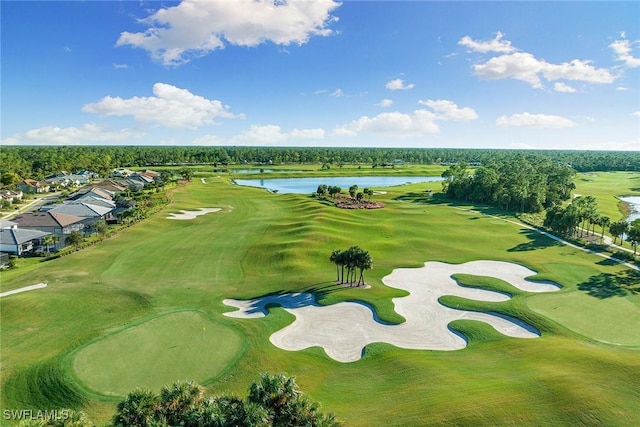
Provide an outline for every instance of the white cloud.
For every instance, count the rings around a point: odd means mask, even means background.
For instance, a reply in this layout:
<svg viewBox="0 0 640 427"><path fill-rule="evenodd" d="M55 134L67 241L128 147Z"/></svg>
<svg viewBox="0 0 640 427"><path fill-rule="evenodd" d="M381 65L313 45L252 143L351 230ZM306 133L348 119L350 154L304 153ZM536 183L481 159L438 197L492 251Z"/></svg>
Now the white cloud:
<svg viewBox="0 0 640 427"><path fill-rule="evenodd" d="M474 72L481 78L492 80L511 78L526 82L535 88L543 88L541 77L551 82L562 79L592 83L612 83L616 77L607 69L594 67L590 61L574 60L560 64L552 64L545 61L536 59L532 54L524 52L518 52L513 54L497 56L484 63L473 65Z"/></svg>
<svg viewBox="0 0 640 427"><path fill-rule="evenodd" d="M284 46L295 44L301 45L307 42L311 36L328 36L334 32L327 26L338 19L329 13L341 5L333 0L291 0L287 1L275 0L260 1L252 0L213 1L183 0L179 5L160 9L140 22L150 26L146 31L136 33L122 32L115 46L132 46L147 50L153 58L167 66L177 66L188 62L194 57L204 56L214 50L224 48L226 44L242 46L255 46L269 41Z"/></svg>
<svg viewBox="0 0 640 427"><path fill-rule="evenodd" d="M482 64L475 64L473 68L477 76L483 79L492 80L511 78L527 82L535 88L541 88L542 86L539 74L542 69L542 64L532 55L528 53L518 52L517 53L495 57Z"/></svg>
<svg viewBox="0 0 640 427"><path fill-rule="evenodd" d="M128 64L116 64L114 63L113 65L114 69L126 69L128 68Z"/></svg>
<svg viewBox="0 0 640 427"><path fill-rule="evenodd" d="M509 53L516 50L511 44L511 42L506 40L502 40L503 36L502 32L497 32L494 38L489 41L478 41L471 39L468 35L458 41L458 44L466 47L473 51L484 53L490 52Z"/></svg>
<svg viewBox="0 0 640 427"><path fill-rule="evenodd" d="M459 44L466 46L475 51L484 53L491 52L503 53L502 55L494 56L484 62L473 65L474 72L480 78L489 80L512 79L523 81L538 89L544 88L543 80L551 82L561 80L580 81L589 83L602 84L613 83L616 77L609 69L595 67L590 60L573 59L571 61L555 64L536 58L532 53L517 51L508 40L502 40L503 34L498 32L494 39L488 42L475 41L467 36L460 40ZM561 83L554 86L556 90L568 92L569 85Z"/></svg>
<svg viewBox="0 0 640 427"><path fill-rule="evenodd" d="M30 130L21 135L15 135L2 141L3 144L11 145L26 144L78 145L81 145L93 142L106 143L127 141L145 136L145 133L129 129L113 130L107 130L100 126L93 123L88 123L78 127L69 127L63 128L56 126L48 126Z"/></svg>
<svg viewBox="0 0 640 427"><path fill-rule="evenodd" d="M344 97L345 95L346 94L342 91L343 90L339 88L329 94L329 96L334 97Z"/></svg>
<svg viewBox="0 0 640 427"><path fill-rule="evenodd" d="M340 136L355 136L361 132L366 132L377 135L394 136L401 137L437 133L440 129L435 122L436 118L435 114L426 110L417 110L410 114L406 114L398 112L386 112L373 117L363 116L349 123L335 128L332 134Z"/></svg>
<svg viewBox="0 0 640 427"><path fill-rule="evenodd" d="M620 86L616 87L616 90L619 91L627 91L630 89L627 87L623 86Z"/></svg>
<svg viewBox="0 0 640 427"><path fill-rule="evenodd" d="M325 135L325 131L319 128L309 129L300 129L294 128L289 135L290 138L299 139L324 139Z"/></svg>
<svg viewBox="0 0 640 427"><path fill-rule="evenodd" d="M425 105L433 109L436 113L435 118L437 120L450 120L465 121L476 120L478 117L477 113L471 108L467 107L459 108L454 102L447 100L429 100L425 101L418 101L420 104Z"/></svg>
<svg viewBox="0 0 640 427"><path fill-rule="evenodd" d="M510 116L502 115L496 121L496 125L499 127L526 127L549 128L563 128L572 127L576 124L569 119L556 115L534 114L525 112L520 114L514 114Z"/></svg>
<svg viewBox="0 0 640 427"><path fill-rule="evenodd" d="M565 93L574 93L578 91L574 88L564 83L560 82L556 82L554 85L554 90L558 92Z"/></svg>
<svg viewBox="0 0 640 427"><path fill-rule="evenodd" d="M96 103L87 104L82 107L82 111L107 116L133 116L135 120L145 123L151 123L173 128L190 128L194 129L204 125L210 125L215 124L215 118L236 118L244 116L230 113L227 106L216 100L210 100L192 93L185 89L181 89L171 85L157 82L153 87L154 97L135 97L127 99L116 97L107 96Z"/></svg>
<svg viewBox="0 0 640 427"><path fill-rule="evenodd" d="M376 106L383 107L390 107L392 104L393 106L393 100L389 99L382 99L379 103L375 104Z"/></svg>
<svg viewBox="0 0 640 427"><path fill-rule="evenodd" d="M621 35L622 39L613 42L608 46L616 53L616 60L623 62L626 67L633 68L640 67L640 57L634 57L632 54L633 49L632 45L639 45L640 41L631 42L625 38L626 36L623 32Z"/></svg>
<svg viewBox="0 0 640 427"><path fill-rule="evenodd" d="M543 66L542 71L545 78L550 81L565 79L576 81L582 81L590 83L596 83L600 84L607 83L612 83L616 78L608 69L602 68L596 68L591 65L592 61L575 59L561 64L551 64L541 60Z"/></svg>
<svg viewBox="0 0 640 427"><path fill-rule="evenodd" d="M640 118L640 111L637 111L633 112L633 115L639 118Z"/></svg>
<svg viewBox="0 0 640 427"><path fill-rule="evenodd" d="M252 125L250 128L239 135L232 137L228 142L232 145L276 145L284 143L292 139L323 139L325 135L324 129L295 129L289 133L283 132L280 126L276 125Z"/></svg>
<svg viewBox="0 0 640 427"><path fill-rule="evenodd" d="M412 84L405 84L403 80L399 78L395 79L388 82L385 87L390 90L407 90L411 89L416 85Z"/></svg>

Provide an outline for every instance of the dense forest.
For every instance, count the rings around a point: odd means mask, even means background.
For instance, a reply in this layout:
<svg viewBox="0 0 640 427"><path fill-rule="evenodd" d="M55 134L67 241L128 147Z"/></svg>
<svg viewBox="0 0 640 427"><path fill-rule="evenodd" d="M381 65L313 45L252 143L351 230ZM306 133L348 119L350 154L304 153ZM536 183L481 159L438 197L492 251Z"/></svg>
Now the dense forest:
<svg viewBox="0 0 640 427"><path fill-rule="evenodd" d="M532 213L539 212L546 208L560 204L571 197L571 192L575 187L573 180L576 171L568 165L543 157L528 158L522 155L511 159L489 160L486 165L478 167L473 175L464 162L450 166L442 175L445 180L443 184L445 193L450 197L457 200L468 201L490 204L508 210L515 210Z"/></svg>
<svg viewBox="0 0 640 427"><path fill-rule="evenodd" d="M520 150L419 148L329 148L307 147L294 148L260 147L205 147L187 146L183 147L139 146L4 146L0 151L0 172L6 185L15 179L38 178L63 170L70 171L89 169L104 175L114 168L144 166L204 164L218 165L235 164L282 164L303 163L336 164L351 163L375 166L401 162L416 164L452 164L464 162L470 165L485 165L492 161L501 161L523 156L533 159L544 158L568 165L579 172L616 170L623 171L640 171L640 152L570 151L538 151Z"/></svg>

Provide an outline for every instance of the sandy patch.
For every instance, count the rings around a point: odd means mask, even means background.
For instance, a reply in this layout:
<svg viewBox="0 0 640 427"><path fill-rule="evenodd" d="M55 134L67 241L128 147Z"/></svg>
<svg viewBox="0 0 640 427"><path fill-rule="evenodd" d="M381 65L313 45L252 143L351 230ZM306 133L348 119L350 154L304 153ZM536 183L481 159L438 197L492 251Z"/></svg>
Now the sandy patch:
<svg viewBox="0 0 640 427"><path fill-rule="evenodd" d="M32 285L28 286L8 291L0 293L0 298L19 293L34 290L41 289L47 287L47 283L38 283L40 284Z"/></svg>
<svg viewBox="0 0 640 427"><path fill-rule="evenodd" d="M224 313L228 317L253 318L266 316L266 304L277 304L296 316L296 321L271 335L270 341L279 348L292 351L318 346L323 347L327 355L340 362L351 362L360 359L367 344L378 342L385 342L402 348L429 350L457 350L466 347L466 340L448 328L448 324L455 320L465 319L485 322L504 335L516 338L535 338L540 335L537 329L517 319L495 313L483 313L447 308L437 301L443 295L452 295L474 300L498 302L510 299L508 295L496 292L459 286L451 276L455 274L466 274L495 277L511 283L515 287L528 292L548 292L560 289L556 284L533 282L524 279L537 273L520 265L494 261L475 261L457 265L428 261L423 268L396 269L382 280L388 286L409 291L409 296L393 299L396 311L406 319L405 323L398 325L382 324L368 305L355 302L345 302L327 306L319 306L311 293L299 293L276 295L248 301L226 299L222 302L240 310Z"/></svg>
<svg viewBox="0 0 640 427"><path fill-rule="evenodd" d="M221 210L221 208L201 208L195 211L191 211L183 210L178 213L173 213L168 215L166 219L187 220L191 220L199 216L209 213L217 212Z"/></svg>

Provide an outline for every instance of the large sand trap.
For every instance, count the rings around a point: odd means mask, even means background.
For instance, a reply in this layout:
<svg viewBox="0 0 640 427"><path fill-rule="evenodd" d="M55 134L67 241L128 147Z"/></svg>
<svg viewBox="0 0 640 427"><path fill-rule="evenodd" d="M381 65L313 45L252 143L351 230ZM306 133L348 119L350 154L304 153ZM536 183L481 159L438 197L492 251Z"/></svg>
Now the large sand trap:
<svg viewBox="0 0 640 427"><path fill-rule="evenodd" d="M398 325L382 324L368 306L354 302L345 302L327 306L318 306L312 293L299 293L276 295L248 301L225 299L223 303L240 309L223 314L231 317L248 318L263 317L268 313L265 306L269 304L277 304L296 316L296 321L271 335L270 340L274 345L285 350L299 350L316 346L322 346L329 356L340 362L352 362L361 358L366 345L375 342L386 342L402 348L430 350L456 350L466 347L465 339L451 330L447 325L454 320L466 319L485 322L504 335L517 338L534 338L540 335L537 329L517 319L493 313L472 312L445 307L437 301L442 295L452 295L475 300L498 302L510 299L507 294L460 286L451 276L455 274L467 274L499 278L522 290L529 292L546 292L558 290L560 286L550 283L538 283L524 279L537 273L527 268L513 263L493 261L474 261L463 264L455 265L438 262L427 262L424 267L396 269L382 280L386 285L411 292L409 296L393 299L396 311L406 319L405 323Z"/></svg>
<svg viewBox="0 0 640 427"><path fill-rule="evenodd" d="M221 210L221 208L201 208L195 211L191 211L183 210L178 213L173 213L168 215L166 219L187 220L191 220L199 216L209 213L217 212Z"/></svg>

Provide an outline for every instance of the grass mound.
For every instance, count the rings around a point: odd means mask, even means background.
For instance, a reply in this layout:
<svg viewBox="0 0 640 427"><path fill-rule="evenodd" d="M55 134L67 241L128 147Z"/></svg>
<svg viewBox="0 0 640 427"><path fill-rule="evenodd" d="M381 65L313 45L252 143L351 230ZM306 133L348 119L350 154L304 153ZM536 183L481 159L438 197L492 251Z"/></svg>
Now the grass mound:
<svg viewBox="0 0 640 427"><path fill-rule="evenodd" d="M101 394L121 396L138 387L156 389L179 380L192 379L202 383L220 374L231 364L241 351L243 344L241 336L234 330L212 321L197 312L191 311L182 311L161 316L113 334L92 343L78 351L73 362L74 371L80 380L89 388Z"/></svg>
<svg viewBox="0 0 640 427"><path fill-rule="evenodd" d="M17 371L8 378L5 385L6 393L6 409L49 409L70 408L74 409L81 408L87 401L86 397L67 376L58 356L38 364L33 365Z"/></svg>

